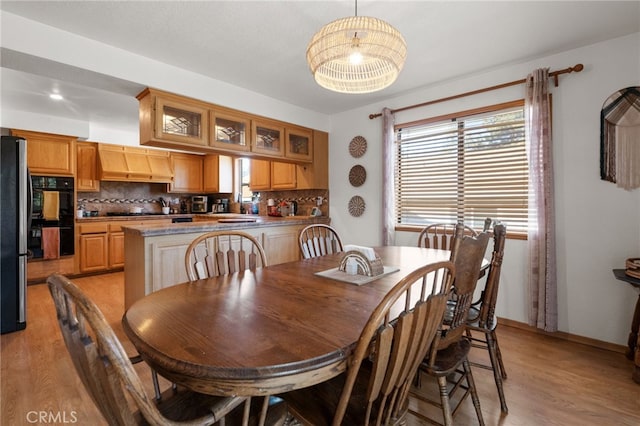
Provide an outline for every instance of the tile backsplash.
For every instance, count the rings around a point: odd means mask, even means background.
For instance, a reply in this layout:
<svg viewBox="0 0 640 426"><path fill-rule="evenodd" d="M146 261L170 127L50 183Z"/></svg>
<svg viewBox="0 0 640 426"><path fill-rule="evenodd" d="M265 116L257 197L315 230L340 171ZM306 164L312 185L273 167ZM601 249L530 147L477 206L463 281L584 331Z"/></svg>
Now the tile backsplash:
<svg viewBox="0 0 640 426"><path fill-rule="evenodd" d="M77 204L87 211L97 211L98 216L105 216L109 213L116 213L129 212L135 207L141 207L144 213L161 213L162 204L159 199L162 198L169 203L172 211L180 212L181 204L191 213L191 194L184 194L166 193L167 184L157 183L145 183L101 181L100 192L77 192ZM263 191L259 193L259 215L267 215L267 200L271 198L277 203L284 201L296 201L298 205L298 215L309 215L313 207L319 207L323 216L328 215L329 209L328 190L289 190L287 191ZM229 208L232 213L240 213L240 203L236 202L231 194L205 194L215 198L230 198ZM322 204L317 206L318 197L322 197Z"/></svg>

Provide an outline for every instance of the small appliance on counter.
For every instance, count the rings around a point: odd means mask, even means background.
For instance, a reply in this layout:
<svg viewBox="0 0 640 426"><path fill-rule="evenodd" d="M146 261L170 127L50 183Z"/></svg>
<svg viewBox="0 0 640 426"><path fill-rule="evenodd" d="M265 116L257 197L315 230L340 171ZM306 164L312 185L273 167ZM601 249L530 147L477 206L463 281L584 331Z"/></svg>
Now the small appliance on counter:
<svg viewBox="0 0 640 426"><path fill-rule="evenodd" d="M213 213L229 213L229 201L228 197L223 199L213 199L210 201L211 207L209 210Z"/></svg>
<svg viewBox="0 0 640 426"><path fill-rule="evenodd" d="M194 213L207 213L208 201L208 197L206 196L193 196L192 199L191 208L191 212Z"/></svg>

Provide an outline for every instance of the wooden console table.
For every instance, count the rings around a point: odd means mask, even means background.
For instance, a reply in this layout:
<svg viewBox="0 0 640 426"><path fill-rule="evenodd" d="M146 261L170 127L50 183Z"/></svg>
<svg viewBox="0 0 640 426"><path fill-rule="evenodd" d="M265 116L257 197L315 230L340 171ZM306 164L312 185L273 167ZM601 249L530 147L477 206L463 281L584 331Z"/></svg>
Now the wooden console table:
<svg viewBox="0 0 640 426"><path fill-rule="evenodd" d="M632 377L634 381L640 384L640 335L639 331L640 325L640 295L639 295L632 321L630 334L628 340L628 350L626 354L627 358L634 360L635 366ZM626 282L635 287L640 289L640 280L627 275L626 274L624 269L614 269L613 272L616 279Z"/></svg>

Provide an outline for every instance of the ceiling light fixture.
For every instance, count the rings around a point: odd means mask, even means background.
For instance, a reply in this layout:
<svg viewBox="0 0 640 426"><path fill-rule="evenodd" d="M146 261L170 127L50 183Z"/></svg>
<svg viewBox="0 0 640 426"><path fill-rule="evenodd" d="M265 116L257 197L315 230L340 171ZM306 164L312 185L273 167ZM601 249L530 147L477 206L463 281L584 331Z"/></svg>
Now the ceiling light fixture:
<svg viewBox="0 0 640 426"><path fill-rule="evenodd" d="M357 0L355 4L355 16L336 20L322 27L312 38L307 48L306 56L309 67L316 81L320 86L336 92L353 94L374 92L386 88L394 82L402 69L405 61L407 52L406 43L401 33L385 21L376 18L357 15Z"/></svg>
<svg viewBox="0 0 640 426"><path fill-rule="evenodd" d="M62 95L55 93L53 93L49 95L50 99L57 100L62 100L64 99Z"/></svg>

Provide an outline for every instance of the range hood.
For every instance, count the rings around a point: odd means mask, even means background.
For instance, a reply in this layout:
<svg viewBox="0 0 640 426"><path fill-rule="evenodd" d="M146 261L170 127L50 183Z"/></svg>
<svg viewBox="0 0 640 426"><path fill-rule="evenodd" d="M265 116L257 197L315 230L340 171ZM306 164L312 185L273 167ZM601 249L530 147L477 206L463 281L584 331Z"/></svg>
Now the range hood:
<svg viewBox="0 0 640 426"><path fill-rule="evenodd" d="M99 162L99 180L109 181L150 182L168 183L172 181L173 177L173 172L170 159L169 152L165 151L107 144L99 144L98 152Z"/></svg>

